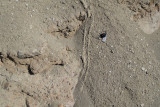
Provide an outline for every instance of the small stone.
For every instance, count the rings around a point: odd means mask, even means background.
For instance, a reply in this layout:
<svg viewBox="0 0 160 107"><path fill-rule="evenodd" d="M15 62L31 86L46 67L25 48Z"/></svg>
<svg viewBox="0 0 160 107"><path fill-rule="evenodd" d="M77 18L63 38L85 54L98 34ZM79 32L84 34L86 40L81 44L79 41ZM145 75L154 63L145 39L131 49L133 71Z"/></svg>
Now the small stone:
<svg viewBox="0 0 160 107"><path fill-rule="evenodd" d="M18 51L17 53L17 57L21 59L30 58L31 56L31 55L24 53L26 52Z"/></svg>
<svg viewBox="0 0 160 107"><path fill-rule="evenodd" d="M145 68L144 67L140 68L143 70L141 71L145 71Z"/></svg>
<svg viewBox="0 0 160 107"><path fill-rule="evenodd" d="M27 8L28 6L28 4L24 4L26 5Z"/></svg>
<svg viewBox="0 0 160 107"><path fill-rule="evenodd" d="M147 69L145 69L145 72L147 72Z"/></svg>
<svg viewBox="0 0 160 107"><path fill-rule="evenodd" d="M102 38L102 42L106 42L107 37L106 33L102 33L101 35L100 33L100 38Z"/></svg>
<svg viewBox="0 0 160 107"><path fill-rule="evenodd" d="M77 4L80 2L76 1L74 2Z"/></svg>
<svg viewBox="0 0 160 107"><path fill-rule="evenodd" d="M106 33L102 33L101 35L100 33L100 38L102 38L106 37Z"/></svg>
<svg viewBox="0 0 160 107"><path fill-rule="evenodd" d="M107 38L105 36L102 40L102 42L104 42L105 43Z"/></svg>
<svg viewBox="0 0 160 107"><path fill-rule="evenodd" d="M52 18L52 21L56 20L54 19L56 18Z"/></svg>
<svg viewBox="0 0 160 107"><path fill-rule="evenodd" d="M114 51L112 50L109 51L112 53L114 53Z"/></svg>
<svg viewBox="0 0 160 107"><path fill-rule="evenodd" d="M144 107L144 104L141 104L141 107Z"/></svg>

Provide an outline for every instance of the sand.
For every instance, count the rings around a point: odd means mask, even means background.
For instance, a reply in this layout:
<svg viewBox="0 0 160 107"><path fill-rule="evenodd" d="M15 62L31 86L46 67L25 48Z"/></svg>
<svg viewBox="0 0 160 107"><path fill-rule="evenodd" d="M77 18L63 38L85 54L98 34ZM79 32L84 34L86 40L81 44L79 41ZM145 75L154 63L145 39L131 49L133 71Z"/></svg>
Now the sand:
<svg viewBox="0 0 160 107"><path fill-rule="evenodd" d="M28 0L2 0L0 3L0 55L0 95L2 96L0 99L0 105L3 107L82 107L159 107L160 93L160 67L159 63L160 59L159 55L160 49L159 40L160 42L159 19L159 11L154 10L149 18L143 12L139 11L134 12L133 6L142 9L138 6L144 3L145 5L150 2L142 0L135 4L130 3L126 0L121 1L113 0L46 0L40 0L36 1ZM103 42L99 35L105 32L107 33L107 37L106 42ZM144 17L138 17L139 13ZM159 1L157 0L155 4Z"/></svg>

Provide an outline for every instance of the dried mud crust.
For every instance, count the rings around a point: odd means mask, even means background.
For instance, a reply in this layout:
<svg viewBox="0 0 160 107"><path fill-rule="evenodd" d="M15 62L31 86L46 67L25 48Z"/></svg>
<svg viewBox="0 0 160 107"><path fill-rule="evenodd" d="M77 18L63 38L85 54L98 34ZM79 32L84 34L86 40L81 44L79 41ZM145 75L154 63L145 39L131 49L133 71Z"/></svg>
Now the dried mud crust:
<svg viewBox="0 0 160 107"><path fill-rule="evenodd" d="M118 3L127 5L128 8L132 11L134 15L133 14L133 18L135 21L142 18L147 17L153 16L155 14L160 11L160 1L158 0L150 0L149 2L142 0L117 0L118 2Z"/></svg>
<svg viewBox="0 0 160 107"><path fill-rule="evenodd" d="M81 12L77 13L77 15L74 15L72 14L71 18L67 20L63 21L64 22L60 24L58 21L57 24L50 25L47 30L47 33L49 33L53 35L53 36L58 34L63 37L68 38L74 36L74 35L79 28L82 24L86 17L86 13L84 12Z"/></svg>
<svg viewBox="0 0 160 107"><path fill-rule="evenodd" d="M0 1L1 6L0 9L0 19L3 20L0 27L3 29L0 33L1 46L0 49L0 70L3 72L0 72L0 96L2 96L0 99L0 105L3 107L7 106L18 107L69 107L73 107L75 101L74 100L73 93L76 85L78 81L79 73L81 70L81 66L79 58L75 54L74 43L73 38L78 29L79 29L85 20L87 16L87 14L84 9L81 5L80 1L72 0L54 0L38 1L11 0L7 1Z"/></svg>
<svg viewBox="0 0 160 107"><path fill-rule="evenodd" d="M57 57L56 58L51 55L48 54L44 55L39 55L41 54L33 56L32 56L28 54L21 55L21 58L19 54L21 52L17 52L17 56L9 53L5 54L0 53L1 64L5 66L8 71L15 73L18 72L20 73L24 72L22 73L27 73L27 72L32 75L43 72L48 70L49 67L53 65L57 65L64 66L66 62L63 60L68 58L62 58L63 55L66 56L67 51L62 51L61 55L60 55Z"/></svg>
<svg viewBox="0 0 160 107"><path fill-rule="evenodd" d="M80 68L79 70L80 66L79 61L76 60L72 57L74 56L70 51L62 50L57 58L54 58L50 56L45 55L41 55L28 58L25 58L21 59L15 56L9 54L8 53L6 57L3 55L1 55L1 65L0 69L5 68L6 71L1 72L0 74L0 78L6 78L1 81L1 83L2 89L11 93L15 92L21 95L18 96L20 97L23 95L22 99L27 97L26 103L26 106L33 106L35 101L37 107L40 103L44 103L44 106L57 102L57 104L62 104L69 107L73 106L74 103L73 94L74 89L77 83L77 79L79 74ZM8 76L5 72L9 72ZM5 101L10 100L12 99L6 99L7 100ZM8 105L9 105L13 103L8 103ZM23 104L22 100L21 103Z"/></svg>
<svg viewBox="0 0 160 107"><path fill-rule="evenodd" d="M158 30L158 29L160 25L160 1L158 0L151 0L147 1L143 0L130 0L132 1L126 0L118 0L118 3L126 5L132 13L131 16L131 20L133 20L137 22L140 28L143 32L147 34L151 34L157 30Z"/></svg>

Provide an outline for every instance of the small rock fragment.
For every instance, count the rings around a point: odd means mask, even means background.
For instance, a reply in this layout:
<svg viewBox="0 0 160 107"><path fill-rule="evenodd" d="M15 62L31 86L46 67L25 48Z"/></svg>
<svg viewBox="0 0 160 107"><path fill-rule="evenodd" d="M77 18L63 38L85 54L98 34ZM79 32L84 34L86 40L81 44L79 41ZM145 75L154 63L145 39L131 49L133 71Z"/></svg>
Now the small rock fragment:
<svg viewBox="0 0 160 107"><path fill-rule="evenodd" d="M141 71L145 71L145 68L144 67L140 68L143 70Z"/></svg>
<svg viewBox="0 0 160 107"><path fill-rule="evenodd" d="M105 36L102 40L102 42L106 42L106 38L107 39Z"/></svg>
<svg viewBox="0 0 160 107"><path fill-rule="evenodd" d="M141 104L141 107L144 107L144 104Z"/></svg>
<svg viewBox="0 0 160 107"><path fill-rule="evenodd" d="M106 33L102 33L101 35L100 33L100 38L102 38L102 42L104 42L105 44L107 37Z"/></svg>

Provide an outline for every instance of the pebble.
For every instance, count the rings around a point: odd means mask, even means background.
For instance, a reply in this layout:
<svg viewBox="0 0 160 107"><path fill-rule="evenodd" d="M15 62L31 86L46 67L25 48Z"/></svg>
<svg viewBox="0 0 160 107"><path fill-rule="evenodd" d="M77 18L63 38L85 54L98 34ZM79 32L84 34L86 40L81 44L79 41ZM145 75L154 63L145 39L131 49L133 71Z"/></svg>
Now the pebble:
<svg viewBox="0 0 160 107"><path fill-rule="evenodd" d="M105 44L107 37L104 37L102 40L102 42L104 42Z"/></svg>
<svg viewBox="0 0 160 107"><path fill-rule="evenodd" d="M53 22L55 19L56 18L52 18Z"/></svg>
<svg viewBox="0 0 160 107"><path fill-rule="evenodd" d="M98 46L95 48L100 48Z"/></svg>
<svg viewBox="0 0 160 107"><path fill-rule="evenodd" d="M141 107L144 107L144 104L141 104Z"/></svg>
<svg viewBox="0 0 160 107"><path fill-rule="evenodd" d="M80 2L76 1L74 2L77 4Z"/></svg>
<svg viewBox="0 0 160 107"><path fill-rule="evenodd" d="M143 70L141 71L145 71L145 68L144 67L140 68Z"/></svg>
<svg viewBox="0 0 160 107"><path fill-rule="evenodd" d="M28 6L28 4L24 4L26 5L27 8Z"/></svg>
<svg viewBox="0 0 160 107"><path fill-rule="evenodd" d="M146 44L146 46L149 46L149 44Z"/></svg>
<svg viewBox="0 0 160 107"><path fill-rule="evenodd" d="M102 42L104 42L105 43L107 39L107 34L105 33L101 33L103 34L100 34L101 39L102 37Z"/></svg>

